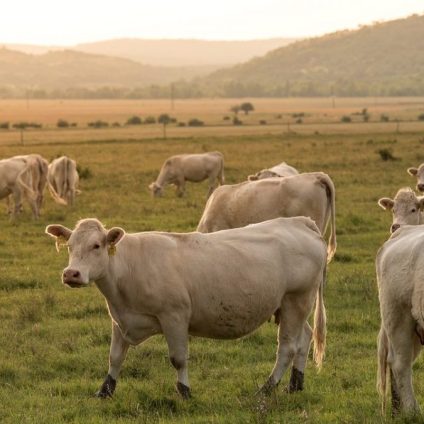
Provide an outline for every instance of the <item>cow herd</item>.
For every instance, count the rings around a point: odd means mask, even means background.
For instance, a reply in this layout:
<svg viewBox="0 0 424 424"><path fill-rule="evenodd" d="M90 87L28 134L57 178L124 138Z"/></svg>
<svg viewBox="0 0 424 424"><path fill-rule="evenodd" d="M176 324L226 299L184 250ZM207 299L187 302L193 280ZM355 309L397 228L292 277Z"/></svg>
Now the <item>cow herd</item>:
<svg viewBox="0 0 424 424"><path fill-rule="evenodd" d="M274 315L278 330L278 345L275 365L259 393L266 394L276 387L287 369L292 368L288 392L303 390L305 367L312 339L315 363L321 367L326 345L326 316L323 292L327 266L336 252L335 187L328 174L320 172L301 173L284 162L249 176L246 182L224 186L224 158L220 152L172 156L165 161L156 180L149 187L154 197L160 196L167 184L176 185L178 197L184 194L186 181L197 182L209 180L208 198L196 232L188 233L145 232L129 234L117 226L107 230L98 219L81 219L73 230L57 224L46 226L46 233L55 239L57 249L66 244L69 254L69 263L62 273L62 283L74 288L86 287L92 280L105 297L112 322L112 334L107 377L97 394L100 398L112 396L129 347L139 344L156 334L164 334L168 347L170 361L177 373L177 390L184 399L191 395L188 373L188 336L222 339L234 339L249 334ZM424 228L415 225L421 223L424 200L409 189L400 189L394 199L382 198L378 203L382 208L393 211L392 235L379 251L376 259L381 315L381 327L378 339L378 386L385 403L386 384L390 381L393 412L419 410L412 388L412 364L424 342L424 261L419 254L424 245ZM75 162L65 157L54 159L50 165L40 155L26 155L0 161L0 174L8 175L10 182L0 189L0 196L4 198L12 194L15 200L14 215L20 211L22 196L27 197L36 218L43 199L42 192L46 183L55 201L64 204L73 204L78 184L78 175ZM417 188L424 192L424 165L407 171L418 178ZM315 303L313 329L307 322ZM329 232L328 246L322 237Z"/></svg>
<svg viewBox="0 0 424 424"><path fill-rule="evenodd" d="M44 192L46 184L55 202L65 205L73 204L75 195L78 191L79 178L75 161L65 156L60 157L55 159L50 163L39 154L29 154L16 156L6 159L0 160L0 199L6 199L9 212L14 219L21 212L22 206L22 201L25 199L30 205L34 218L38 218L43 204ZM14 207L11 207L10 197L13 197Z"/></svg>

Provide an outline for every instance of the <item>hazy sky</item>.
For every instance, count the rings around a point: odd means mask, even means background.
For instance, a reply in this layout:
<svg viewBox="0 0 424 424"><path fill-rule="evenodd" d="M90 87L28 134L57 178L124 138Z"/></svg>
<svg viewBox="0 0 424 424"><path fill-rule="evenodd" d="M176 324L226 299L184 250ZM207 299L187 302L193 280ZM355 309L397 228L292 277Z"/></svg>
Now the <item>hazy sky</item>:
<svg viewBox="0 0 424 424"><path fill-rule="evenodd" d="M74 0L70 1L56 0L3 0L0 17L0 43L20 43L62 45L70 45L82 42L125 37L158 38L235 39L245 39L319 35L341 29L352 28L378 20L386 20L407 16L413 13L424 13L424 0L208 0Z"/></svg>

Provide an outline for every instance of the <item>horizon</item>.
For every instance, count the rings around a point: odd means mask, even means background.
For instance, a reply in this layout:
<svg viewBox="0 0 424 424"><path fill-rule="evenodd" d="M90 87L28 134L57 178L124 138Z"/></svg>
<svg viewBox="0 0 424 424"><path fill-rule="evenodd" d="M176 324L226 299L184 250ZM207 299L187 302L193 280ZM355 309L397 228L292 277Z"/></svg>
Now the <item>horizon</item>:
<svg viewBox="0 0 424 424"><path fill-rule="evenodd" d="M252 0L246 4L240 0L228 4L223 0L217 0L213 5L207 5L199 11L194 0L184 0L177 5L169 0L159 0L154 4L132 4L130 0L121 0L118 7L116 2L105 5L96 0L87 4L80 0L75 1L72 8L64 12L57 9L57 3L52 0L41 0L35 4L24 4L25 0L16 0L6 6L6 12L0 16L0 44L6 44L59 47L71 47L76 45L121 39L208 41L226 41L230 42L266 40L280 38L312 38L343 30L353 30L378 22L384 22L405 18L414 14L424 14L424 6L421 0L377 0L371 3L367 0L359 0L353 4L347 0L288 0L282 4L276 0ZM20 15L23 7L26 11L25 16ZM163 10L169 11L164 16ZM77 23L78 31L74 31ZM240 10L243 14L241 20Z"/></svg>

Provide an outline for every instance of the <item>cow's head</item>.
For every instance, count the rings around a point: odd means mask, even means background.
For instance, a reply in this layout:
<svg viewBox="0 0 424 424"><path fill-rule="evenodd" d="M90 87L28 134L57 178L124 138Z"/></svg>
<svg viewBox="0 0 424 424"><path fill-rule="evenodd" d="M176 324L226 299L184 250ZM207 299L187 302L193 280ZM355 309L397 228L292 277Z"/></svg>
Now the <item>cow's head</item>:
<svg viewBox="0 0 424 424"><path fill-rule="evenodd" d="M413 167L407 169L407 171L411 176L415 176L417 179L417 183L416 187L420 192L424 192L424 163L417 168Z"/></svg>
<svg viewBox="0 0 424 424"><path fill-rule="evenodd" d="M386 210L391 210L393 214L393 220L390 231L392 233L398 229L401 225L417 225L421 223L421 212L424 208L424 197L417 197L411 188L403 188L398 191L394 199L386 198L381 198L378 202L379 206Z"/></svg>
<svg viewBox="0 0 424 424"><path fill-rule="evenodd" d="M254 181L262 179L277 177L279 176L279 175L273 172L268 169L264 169L253 175L249 175L248 178L249 181Z"/></svg>
<svg viewBox="0 0 424 424"><path fill-rule="evenodd" d="M123 229L116 227L106 230L99 220L95 219L85 219L78 222L73 231L61 225L56 224L47 226L45 232L56 239L56 248L59 250L60 245L67 244L69 255L69 262L68 267L63 270L62 279L63 283L74 288L87 286L90 281L96 281L104 277L110 260L110 256L115 253L116 246L121 240L125 234Z"/></svg>
<svg viewBox="0 0 424 424"><path fill-rule="evenodd" d="M151 189L152 194L154 197L158 197L162 196L162 186L161 186L155 182L152 182L149 186L150 191Z"/></svg>

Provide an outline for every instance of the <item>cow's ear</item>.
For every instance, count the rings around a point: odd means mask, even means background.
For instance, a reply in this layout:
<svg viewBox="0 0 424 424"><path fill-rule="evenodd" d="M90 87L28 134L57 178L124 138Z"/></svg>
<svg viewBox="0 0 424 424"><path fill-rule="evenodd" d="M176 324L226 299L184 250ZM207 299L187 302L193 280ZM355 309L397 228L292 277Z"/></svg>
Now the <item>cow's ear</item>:
<svg viewBox="0 0 424 424"><path fill-rule="evenodd" d="M257 174L253 175L249 175L248 178L249 181L254 181L258 180L258 178Z"/></svg>
<svg viewBox="0 0 424 424"><path fill-rule="evenodd" d="M70 237L73 231L59 224L54 224L52 225L48 225L45 230L45 233L56 239L56 247L57 251L59 251L61 246L66 245L66 244Z"/></svg>
<svg viewBox="0 0 424 424"><path fill-rule="evenodd" d="M390 210L392 209L394 205L394 201L392 199L388 198L382 198L378 200L378 204L382 209L386 210Z"/></svg>
<svg viewBox="0 0 424 424"><path fill-rule="evenodd" d="M108 232L106 238L107 244L116 246L121 240L125 234L125 232L122 228L118 227L112 227Z"/></svg>
<svg viewBox="0 0 424 424"><path fill-rule="evenodd" d="M413 167L407 169L408 174L410 174L412 176L416 176L418 172L418 169Z"/></svg>

